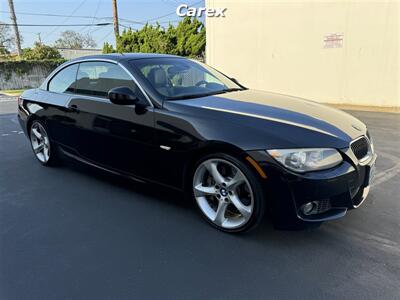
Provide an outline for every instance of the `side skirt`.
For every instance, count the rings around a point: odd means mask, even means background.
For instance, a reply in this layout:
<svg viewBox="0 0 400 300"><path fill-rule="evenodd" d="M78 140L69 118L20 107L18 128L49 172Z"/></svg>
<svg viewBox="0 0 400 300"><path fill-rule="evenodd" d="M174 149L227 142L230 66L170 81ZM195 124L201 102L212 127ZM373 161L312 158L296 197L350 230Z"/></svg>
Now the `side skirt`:
<svg viewBox="0 0 400 300"><path fill-rule="evenodd" d="M109 173L129 179L140 183L151 183L164 186L168 188L169 188L182 192L182 189L172 186L160 183L156 181L147 179L143 179L124 173L116 171L87 160L81 157L71 153L59 146L60 147L58 147L62 154L77 161L95 168L105 171Z"/></svg>

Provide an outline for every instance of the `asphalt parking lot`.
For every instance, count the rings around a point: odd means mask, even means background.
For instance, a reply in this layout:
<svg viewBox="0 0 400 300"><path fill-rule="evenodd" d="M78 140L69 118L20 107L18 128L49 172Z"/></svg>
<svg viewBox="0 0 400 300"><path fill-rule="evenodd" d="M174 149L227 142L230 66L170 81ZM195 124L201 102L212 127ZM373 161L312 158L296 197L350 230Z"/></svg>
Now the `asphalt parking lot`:
<svg viewBox="0 0 400 300"><path fill-rule="evenodd" d="M57 168L43 168L34 158L27 140L17 123L15 98L0 98L0 299L268 299L400 299L400 114L365 112L350 112L367 124L373 137L378 154L377 173L369 198L360 209L349 212L345 218L325 224L318 228L296 231L275 231L267 219L258 229L243 235L230 235L219 232L207 225L196 212L193 205L186 203L181 195L155 186L137 184L77 165L67 164Z"/></svg>

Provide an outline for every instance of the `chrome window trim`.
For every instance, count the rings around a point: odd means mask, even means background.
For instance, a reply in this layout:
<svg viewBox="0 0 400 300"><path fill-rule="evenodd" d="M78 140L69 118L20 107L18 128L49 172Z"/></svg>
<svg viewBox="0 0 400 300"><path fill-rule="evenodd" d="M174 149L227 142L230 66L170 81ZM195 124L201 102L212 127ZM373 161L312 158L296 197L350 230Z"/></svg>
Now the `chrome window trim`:
<svg viewBox="0 0 400 300"><path fill-rule="evenodd" d="M73 63L65 65L64 64L58 67L48 76L39 88L42 89L43 89L43 85L45 86L44 89L45 90L48 92L54 93L57 94L67 94L64 92L62 93L49 90L49 85L52 80L57 76L57 74L66 69L66 68L71 66L75 64ZM77 73L79 69L79 65L76 71L74 84L75 82L76 84ZM62 68L60 67L62 66Z"/></svg>
<svg viewBox="0 0 400 300"><path fill-rule="evenodd" d="M134 76L130 73L128 69L119 62L114 60L107 59L103 59L99 58L99 59L92 58L90 59L82 59L68 62L62 65L62 67L57 69L53 71L43 83L41 87L43 90L43 85L45 86L45 90L49 92L48 87L49 82L54 78L54 76L62 70L70 66L70 65L87 62L106 62L118 65L119 66L131 77L134 82L139 88L152 108L154 108L154 105L145 91ZM76 93L72 93L74 94L69 95L89 96L87 95Z"/></svg>
<svg viewBox="0 0 400 300"><path fill-rule="evenodd" d="M355 139L350 142L349 147L356 160L358 161L361 166L365 165L369 163L373 157L373 151L372 151L370 139L365 135L363 135ZM351 147L353 143L364 138L367 140L368 144L368 152L366 156L361 159L358 159L353 151L352 147Z"/></svg>

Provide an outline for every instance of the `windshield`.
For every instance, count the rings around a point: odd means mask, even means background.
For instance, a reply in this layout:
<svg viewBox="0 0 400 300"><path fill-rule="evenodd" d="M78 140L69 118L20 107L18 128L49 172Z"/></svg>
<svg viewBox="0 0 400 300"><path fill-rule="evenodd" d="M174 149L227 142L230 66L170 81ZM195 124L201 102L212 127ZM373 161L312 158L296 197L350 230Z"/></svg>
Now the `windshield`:
<svg viewBox="0 0 400 300"><path fill-rule="evenodd" d="M130 61L140 72L157 92L167 100L173 100L200 97L244 89L236 83L222 74L203 64L186 59L180 58L151 58Z"/></svg>

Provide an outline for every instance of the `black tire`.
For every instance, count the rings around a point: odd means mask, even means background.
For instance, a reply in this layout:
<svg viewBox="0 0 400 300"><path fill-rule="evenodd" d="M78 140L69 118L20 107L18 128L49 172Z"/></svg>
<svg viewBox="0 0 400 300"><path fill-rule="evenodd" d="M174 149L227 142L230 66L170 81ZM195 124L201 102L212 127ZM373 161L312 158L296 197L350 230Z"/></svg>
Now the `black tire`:
<svg viewBox="0 0 400 300"><path fill-rule="evenodd" d="M60 161L58 153L57 148L53 142L52 141L48 133L47 127L46 127L45 123L39 120L34 120L30 125L28 129L28 134L32 150L36 159L44 166L54 166L58 165ZM37 143L38 139L31 130L35 129L40 128L40 133L46 137L47 137L48 141L48 159L43 159L45 158L44 154L42 158L36 153L34 148L35 142L35 138Z"/></svg>
<svg viewBox="0 0 400 300"><path fill-rule="evenodd" d="M260 177L248 164L237 158L231 155L223 153L217 153L213 154L210 154L201 158L194 166L190 181L187 188L191 190L186 193L190 196L192 201L194 200L195 204L203 218L213 227L225 232L232 233L248 232L249 230L253 229L262 221L265 211L266 206L263 188L262 187L262 182ZM211 219L207 217L198 204L197 200L196 200L193 186L194 184L194 177L197 169L202 163L211 159L222 159L229 162L239 169L245 176L252 189L253 195L253 210L247 222L239 227L233 228L225 228L214 223Z"/></svg>

